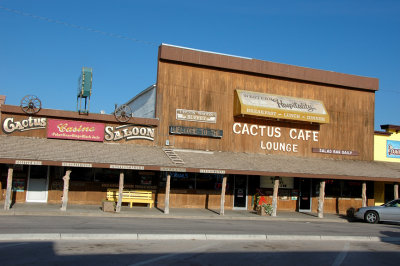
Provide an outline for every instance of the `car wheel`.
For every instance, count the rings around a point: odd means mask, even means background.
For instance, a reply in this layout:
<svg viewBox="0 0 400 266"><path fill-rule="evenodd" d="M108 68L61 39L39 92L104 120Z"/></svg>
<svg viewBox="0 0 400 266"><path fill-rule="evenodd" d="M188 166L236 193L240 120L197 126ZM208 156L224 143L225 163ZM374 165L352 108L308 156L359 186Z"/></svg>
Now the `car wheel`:
<svg viewBox="0 0 400 266"><path fill-rule="evenodd" d="M365 214L364 218L366 222L370 223L374 223L374 224L379 222L379 216L377 212L373 211L369 211Z"/></svg>

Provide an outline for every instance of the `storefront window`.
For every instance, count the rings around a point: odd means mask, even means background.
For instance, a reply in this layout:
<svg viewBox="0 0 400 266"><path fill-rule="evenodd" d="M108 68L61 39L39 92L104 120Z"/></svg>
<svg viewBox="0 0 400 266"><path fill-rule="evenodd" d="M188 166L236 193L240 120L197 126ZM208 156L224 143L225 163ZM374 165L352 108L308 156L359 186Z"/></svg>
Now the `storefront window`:
<svg viewBox="0 0 400 266"><path fill-rule="evenodd" d="M94 181L94 172L92 168L74 167L75 168L71 168L70 180L73 181Z"/></svg>
<svg viewBox="0 0 400 266"><path fill-rule="evenodd" d="M196 177L196 189L205 190L221 190L222 188L223 175L219 174L197 174ZM226 190L230 189L229 188L229 185L227 182Z"/></svg>
<svg viewBox="0 0 400 266"><path fill-rule="evenodd" d="M171 189L194 189L195 187L195 174L193 173L172 172L171 172Z"/></svg>

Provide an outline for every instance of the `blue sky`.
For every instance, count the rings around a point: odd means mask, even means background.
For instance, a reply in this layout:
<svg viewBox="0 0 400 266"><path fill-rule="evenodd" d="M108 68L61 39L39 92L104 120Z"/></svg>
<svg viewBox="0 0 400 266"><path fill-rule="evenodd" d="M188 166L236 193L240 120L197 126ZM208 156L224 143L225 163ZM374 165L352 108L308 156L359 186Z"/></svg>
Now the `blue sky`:
<svg viewBox="0 0 400 266"><path fill-rule="evenodd" d="M323 1L268 1L205 0L199 1L127 1L25 0L0 0L0 94L7 96L6 104L19 105L22 98L28 94L35 94L41 99L43 108L76 110L77 82L82 66L93 67L93 90L89 112L112 112L115 104L122 104L147 87L156 82L158 46L163 43L281 63L378 78L380 82L380 89L376 94L375 117L375 130L382 124L400 124L399 106L400 98L400 1L341 0Z"/></svg>

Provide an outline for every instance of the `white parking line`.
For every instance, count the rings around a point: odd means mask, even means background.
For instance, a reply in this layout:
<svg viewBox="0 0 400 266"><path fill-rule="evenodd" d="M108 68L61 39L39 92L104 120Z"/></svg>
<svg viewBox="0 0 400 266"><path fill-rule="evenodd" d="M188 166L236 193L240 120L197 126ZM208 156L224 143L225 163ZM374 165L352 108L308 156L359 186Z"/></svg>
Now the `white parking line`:
<svg viewBox="0 0 400 266"><path fill-rule="evenodd" d="M350 247L350 243L348 241L344 246L342 251L338 254L335 260L332 265L333 266L340 266L344 260L347 255L348 252Z"/></svg>
<svg viewBox="0 0 400 266"><path fill-rule="evenodd" d="M174 253L157 257L147 260L136 263L129 265L130 266L136 266L148 264L165 259L176 256L183 255L187 253L203 250L214 246L218 244L213 243L215 244L210 244L204 245L188 250L187 250L184 252L178 253Z"/></svg>

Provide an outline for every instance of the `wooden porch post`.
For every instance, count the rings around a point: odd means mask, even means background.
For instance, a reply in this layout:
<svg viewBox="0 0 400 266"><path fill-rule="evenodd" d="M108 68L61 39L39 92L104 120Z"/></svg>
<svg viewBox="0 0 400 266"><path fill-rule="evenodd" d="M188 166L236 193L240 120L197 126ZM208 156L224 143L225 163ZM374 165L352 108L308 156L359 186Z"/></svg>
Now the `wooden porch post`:
<svg viewBox="0 0 400 266"><path fill-rule="evenodd" d="M122 171L120 172L119 183L119 191L117 204L116 208L116 212L120 212L121 208L123 195L124 181L124 172Z"/></svg>
<svg viewBox="0 0 400 266"><path fill-rule="evenodd" d="M277 202L278 196L279 182L279 178L277 175L274 179L274 186L273 191L272 206L273 210L271 216L274 216L275 218L277 211Z"/></svg>
<svg viewBox="0 0 400 266"><path fill-rule="evenodd" d="M169 172L168 171L167 175L165 195L165 201L164 214L169 214L169 206L170 190L170 182L171 176Z"/></svg>
<svg viewBox="0 0 400 266"><path fill-rule="evenodd" d="M223 179L221 193L220 211L220 215L224 215L224 210L225 196L226 190L227 176L225 175L224 174Z"/></svg>
<svg viewBox="0 0 400 266"><path fill-rule="evenodd" d="M13 175L14 165L10 165L8 171L7 181L6 196L4 207L4 210L9 210L12 202L12 183Z"/></svg>
<svg viewBox="0 0 400 266"><path fill-rule="evenodd" d="M69 168L66 172L65 176L63 178L64 182L63 191L62 201L62 205L60 210L62 211L66 211L68 202L69 183L70 179L70 175L72 171Z"/></svg>
<svg viewBox="0 0 400 266"><path fill-rule="evenodd" d="M366 194L367 186L366 188L366 184L365 180L362 184L362 207L366 207L367 205L367 198Z"/></svg>
<svg viewBox="0 0 400 266"><path fill-rule="evenodd" d="M394 185L394 199L398 199L399 197L399 185L400 184L396 183Z"/></svg>
<svg viewBox="0 0 400 266"><path fill-rule="evenodd" d="M323 218L324 201L325 193L325 180L321 181L320 182L319 196L318 205L318 218Z"/></svg>

